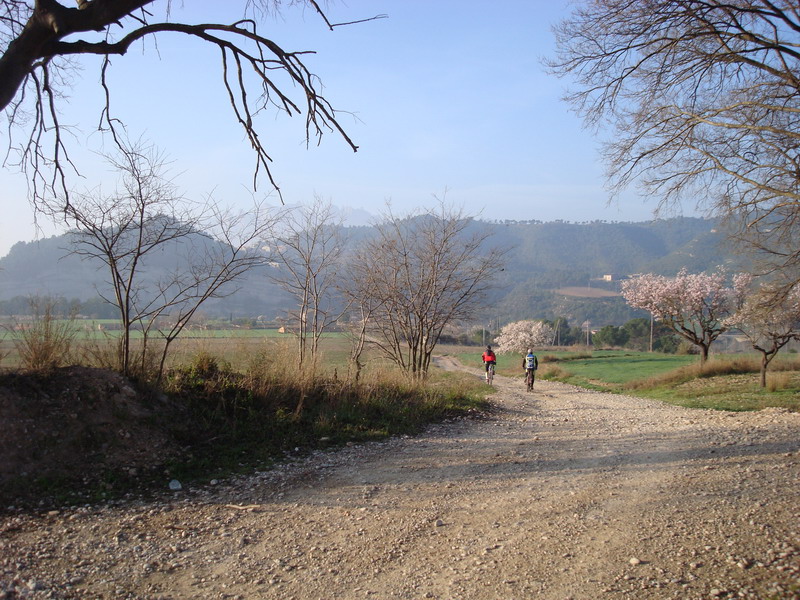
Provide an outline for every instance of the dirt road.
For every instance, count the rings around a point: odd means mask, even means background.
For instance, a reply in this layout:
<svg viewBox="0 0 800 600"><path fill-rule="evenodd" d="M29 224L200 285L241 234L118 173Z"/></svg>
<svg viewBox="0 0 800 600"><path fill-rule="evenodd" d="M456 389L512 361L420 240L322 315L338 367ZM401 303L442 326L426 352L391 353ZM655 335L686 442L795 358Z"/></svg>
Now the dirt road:
<svg viewBox="0 0 800 600"><path fill-rule="evenodd" d="M522 381L497 377L493 400L497 408L485 418L434 425L425 435L317 454L268 473L185 491L159 502L120 504L5 517L0 524L0 598L234 598L329 599L378 598L500 599L799 598L800 590L800 415L777 410L746 414L686 410L636 398L597 393L555 383L537 382L534 394L525 393Z"/></svg>

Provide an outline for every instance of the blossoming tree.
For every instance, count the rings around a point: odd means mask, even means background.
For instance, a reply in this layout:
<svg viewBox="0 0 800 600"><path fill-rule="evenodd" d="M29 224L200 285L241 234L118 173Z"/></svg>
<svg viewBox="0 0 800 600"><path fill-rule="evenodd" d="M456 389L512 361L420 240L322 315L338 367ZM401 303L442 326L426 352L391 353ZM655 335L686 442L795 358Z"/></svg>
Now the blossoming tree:
<svg viewBox="0 0 800 600"><path fill-rule="evenodd" d="M789 293L782 296L776 301L775 289L768 284L753 285L751 276L743 276L734 280L738 308L735 313L726 320L728 326L739 330L748 340L754 349L761 354L760 381L762 387L766 387L766 374L769 364L781 349L792 340L800 339L800 286L795 286Z"/></svg>
<svg viewBox="0 0 800 600"><path fill-rule="evenodd" d="M506 324L501 330L495 341L498 345L498 352L503 353L510 353L514 352L525 353L530 348L549 344L553 338L554 334L553 328L549 325L540 321L524 320Z"/></svg>
<svg viewBox="0 0 800 600"><path fill-rule="evenodd" d="M734 289L726 286L726 274L721 269L711 274L690 274L683 268L674 278L653 274L643 274L624 281L622 285L622 295L630 306L646 310L685 339L700 348L702 364L707 360L710 346L728 327L725 321L735 309Z"/></svg>

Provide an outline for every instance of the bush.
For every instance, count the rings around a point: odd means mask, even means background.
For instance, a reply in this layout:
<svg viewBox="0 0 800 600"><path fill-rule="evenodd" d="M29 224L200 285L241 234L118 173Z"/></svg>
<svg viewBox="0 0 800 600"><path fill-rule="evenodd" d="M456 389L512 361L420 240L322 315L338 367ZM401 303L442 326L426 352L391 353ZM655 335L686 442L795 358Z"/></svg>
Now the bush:
<svg viewBox="0 0 800 600"><path fill-rule="evenodd" d="M75 313L59 318L53 313L55 304L51 298L31 298L32 319L28 322L16 323L17 335L13 343L19 354L20 363L23 368L34 371L47 371L68 364L72 347L76 334L76 330L74 325Z"/></svg>
<svg viewBox="0 0 800 600"><path fill-rule="evenodd" d="M371 375L357 383L293 370L275 370L271 352L265 350L253 356L245 373L236 372L226 363L205 352L198 353L187 366L168 370L164 383L166 392L186 410L186 420L182 426L181 443L191 449L194 458L191 464L176 466L192 477L194 473L207 476L210 465L223 471L254 467L283 456L285 452L301 447L305 451L337 444L385 438L390 435L416 433L429 423L468 412L482 407L484 386L467 389L452 381L428 381L424 384L410 382L399 373Z"/></svg>

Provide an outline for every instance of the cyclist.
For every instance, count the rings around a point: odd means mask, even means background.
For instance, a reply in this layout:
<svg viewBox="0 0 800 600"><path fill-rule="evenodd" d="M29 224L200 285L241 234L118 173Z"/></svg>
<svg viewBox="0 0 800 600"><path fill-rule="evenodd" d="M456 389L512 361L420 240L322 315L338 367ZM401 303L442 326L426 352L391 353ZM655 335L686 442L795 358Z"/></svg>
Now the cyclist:
<svg viewBox="0 0 800 600"><path fill-rule="evenodd" d="M523 363L522 365L526 375L526 380L529 390L532 390L535 379L535 372L538 368L538 359L534 353L532 348L528 348L527 355L523 357Z"/></svg>
<svg viewBox="0 0 800 600"><path fill-rule="evenodd" d="M486 379L488 383L490 379L489 368L496 365L496 356L492 349L490 345L488 345L482 356L482 358L486 372Z"/></svg>

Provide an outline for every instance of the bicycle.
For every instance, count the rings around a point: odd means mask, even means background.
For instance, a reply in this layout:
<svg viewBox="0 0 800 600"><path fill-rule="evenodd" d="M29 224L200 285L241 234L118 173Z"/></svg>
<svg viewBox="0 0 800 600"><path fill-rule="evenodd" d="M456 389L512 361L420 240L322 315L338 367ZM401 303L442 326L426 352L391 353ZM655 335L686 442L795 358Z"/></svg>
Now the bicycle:
<svg viewBox="0 0 800 600"><path fill-rule="evenodd" d="M534 387L534 369L526 369L526 384L528 392L532 392Z"/></svg>
<svg viewBox="0 0 800 600"><path fill-rule="evenodd" d="M486 372L486 381L489 386L493 385L493 379L495 371L495 365L493 364L489 364L487 369Z"/></svg>

